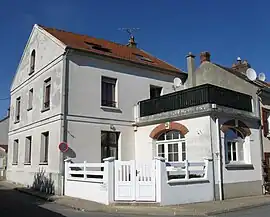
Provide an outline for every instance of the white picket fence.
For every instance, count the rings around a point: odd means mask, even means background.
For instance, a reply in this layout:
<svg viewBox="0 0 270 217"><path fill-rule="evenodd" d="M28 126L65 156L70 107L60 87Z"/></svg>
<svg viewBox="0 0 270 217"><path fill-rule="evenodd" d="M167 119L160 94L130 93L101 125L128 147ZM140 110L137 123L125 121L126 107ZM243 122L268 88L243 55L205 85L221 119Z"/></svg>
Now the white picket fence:
<svg viewBox="0 0 270 217"><path fill-rule="evenodd" d="M183 162L174 162L166 163L162 157L149 162L123 161L115 161L113 157L104 160L104 163L66 163L65 195L98 202L100 203L107 204L124 201L141 201L156 202L162 205L168 205L189 203L206 201L210 201L214 199L213 181L212 161L207 160L200 162L191 162L187 160Z"/></svg>
<svg viewBox="0 0 270 217"><path fill-rule="evenodd" d="M105 204L109 204L113 202L113 189L114 179L113 181L114 173L114 158L107 158L109 159L104 159L105 163L89 163L85 162L83 163L74 163L66 162L65 171L65 195L67 196L84 199L101 203Z"/></svg>
<svg viewBox="0 0 270 217"><path fill-rule="evenodd" d="M67 166L67 180L80 181L84 181L96 183L103 183L104 171L103 172L104 167L104 163L87 163L85 160L84 163L69 163Z"/></svg>

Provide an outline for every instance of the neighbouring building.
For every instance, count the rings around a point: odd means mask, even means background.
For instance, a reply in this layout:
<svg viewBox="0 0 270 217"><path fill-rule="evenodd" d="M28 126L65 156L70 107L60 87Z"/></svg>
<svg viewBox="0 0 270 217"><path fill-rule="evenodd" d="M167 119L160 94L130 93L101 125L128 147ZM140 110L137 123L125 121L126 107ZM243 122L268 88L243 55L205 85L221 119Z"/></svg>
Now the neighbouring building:
<svg viewBox="0 0 270 217"><path fill-rule="evenodd" d="M164 156L170 160L198 160L208 156L213 157L214 163L214 172L215 194L216 198L227 198L254 195L258 195L262 193L262 170L261 166L262 154L260 119L259 98L257 92L260 88L257 83L249 80L246 75L231 68L210 62L210 52L202 52L200 58L201 63L199 67L195 66L195 57L191 54L187 55L188 77L186 84L188 89L169 94L155 99L151 99L139 102L138 109L139 110L136 121L137 131L135 134L137 155L140 160L146 159L156 154L160 156ZM181 136L177 137L172 140L167 138L174 138L174 135L166 135L168 129L181 132ZM178 149L176 157L173 155Z"/></svg>
<svg viewBox="0 0 270 217"><path fill-rule="evenodd" d="M258 195L262 193L262 171L261 166L262 154L259 101L258 92L260 88L256 82L249 81L243 73L237 73L232 69L211 62L209 52L202 52L200 66L195 67L195 58L191 53L187 57L188 74L138 48L132 37L127 45L123 45L104 40L46 27L35 25L24 51L11 87L11 106L9 140L9 160L7 174L9 180L30 186L39 182L37 173L39 172L50 180L57 194L63 193L64 158L70 157L74 163L84 161L95 163L112 156L121 161L135 160L139 162L150 161L157 156L165 159L168 163L187 160L200 161L207 159L212 163L209 185L214 193L209 192L206 199L228 198L243 196ZM58 144L65 141L70 147L64 155L59 151ZM199 196L196 200L177 200L188 202L207 200ZM197 194L196 189L189 186L193 196ZM177 86L172 84L175 78L179 78ZM168 198L173 202L174 197L181 197L177 194ZM131 199L126 195L122 195L125 200ZM174 188L167 186L173 194Z"/></svg>
<svg viewBox="0 0 270 217"><path fill-rule="evenodd" d="M9 113L1 120L0 121L0 180L5 178L6 166L7 160L8 144L8 140L9 122Z"/></svg>

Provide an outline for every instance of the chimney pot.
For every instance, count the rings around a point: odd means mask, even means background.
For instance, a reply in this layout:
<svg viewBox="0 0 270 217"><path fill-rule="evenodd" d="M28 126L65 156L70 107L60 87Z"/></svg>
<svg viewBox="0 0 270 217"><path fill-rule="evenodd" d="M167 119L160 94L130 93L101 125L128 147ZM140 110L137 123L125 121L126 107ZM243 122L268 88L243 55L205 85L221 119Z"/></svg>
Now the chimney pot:
<svg viewBox="0 0 270 217"><path fill-rule="evenodd" d="M211 56L209 52L207 51L203 52L201 52L200 55L200 63L202 63L206 61L210 62L210 56Z"/></svg>

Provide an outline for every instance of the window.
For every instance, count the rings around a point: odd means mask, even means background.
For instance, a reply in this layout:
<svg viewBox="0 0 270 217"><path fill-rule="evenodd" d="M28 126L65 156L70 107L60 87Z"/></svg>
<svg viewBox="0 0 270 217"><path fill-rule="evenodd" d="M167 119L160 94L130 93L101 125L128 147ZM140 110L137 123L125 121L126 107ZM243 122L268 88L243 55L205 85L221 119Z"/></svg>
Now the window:
<svg viewBox="0 0 270 217"><path fill-rule="evenodd" d="M33 105L32 106L33 102L33 88L29 90L28 101L28 110L31 110Z"/></svg>
<svg viewBox="0 0 270 217"><path fill-rule="evenodd" d="M154 86L150 85L150 97L151 99L154 98L161 96L162 87Z"/></svg>
<svg viewBox="0 0 270 217"><path fill-rule="evenodd" d="M32 137L30 136L28 137L26 137L25 144L25 162L23 163L27 164L31 164L31 151L32 141Z"/></svg>
<svg viewBox="0 0 270 217"><path fill-rule="evenodd" d="M234 162L243 162L244 160L244 138L242 134L238 131L233 128L228 129L225 134L226 150L226 161L227 163Z"/></svg>
<svg viewBox="0 0 270 217"><path fill-rule="evenodd" d="M173 130L162 134L159 136L156 143L157 147L157 155L161 157L164 157L167 161L172 162L182 161L186 160L186 144L184 136L178 131Z"/></svg>
<svg viewBox="0 0 270 217"><path fill-rule="evenodd" d="M14 139L13 148L13 162L11 163L15 164L18 164L18 149L19 141L17 138L15 141Z"/></svg>
<svg viewBox="0 0 270 217"><path fill-rule="evenodd" d="M105 158L112 157L116 157L114 158L118 159L118 146L119 132L101 131L101 160L103 160Z"/></svg>
<svg viewBox="0 0 270 217"><path fill-rule="evenodd" d="M101 89L102 95L102 100L101 105L103 106L112 107L116 107L116 82L117 80L112 78L104 77L102 77L102 91Z"/></svg>
<svg viewBox="0 0 270 217"><path fill-rule="evenodd" d="M44 83L44 93L43 106L43 110L46 110L50 108L50 103L51 87L51 78L47 79Z"/></svg>
<svg viewBox="0 0 270 217"><path fill-rule="evenodd" d="M48 159L49 143L49 132L44 132L43 134L42 132L41 139L41 143L40 158L40 163L43 164L48 164Z"/></svg>
<svg viewBox="0 0 270 217"><path fill-rule="evenodd" d="M33 73L34 73L35 69L35 65L36 53L34 49L31 54L30 65L30 71L29 75Z"/></svg>
<svg viewBox="0 0 270 217"><path fill-rule="evenodd" d="M21 101L21 97L19 97L16 99L16 103L15 118L15 122L19 122L20 120L20 115Z"/></svg>

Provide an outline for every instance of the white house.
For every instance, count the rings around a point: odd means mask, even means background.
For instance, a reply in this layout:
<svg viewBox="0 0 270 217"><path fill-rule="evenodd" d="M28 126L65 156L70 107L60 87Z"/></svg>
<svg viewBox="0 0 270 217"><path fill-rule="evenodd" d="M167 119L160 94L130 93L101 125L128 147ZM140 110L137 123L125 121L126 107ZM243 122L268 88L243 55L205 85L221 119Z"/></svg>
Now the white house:
<svg viewBox="0 0 270 217"><path fill-rule="evenodd" d="M193 55L187 56L188 73L183 72L136 47L134 38L130 39L128 46L60 30L35 25L23 54L11 87L11 93L9 143L9 158L7 178L12 181L39 188L46 182L50 190L61 195L63 188L66 195L73 196L79 192L85 196L75 195L88 200L93 191L98 195L96 201L107 203L113 200L130 200L146 198L164 204L171 204L202 201L261 194L262 177L261 168L261 148L257 86L244 76L233 73L227 68L211 63L209 53L202 53L200 66L196 68ZM129 166L135 172L125 172L127 179L135 185L127 191L125 184L121 185L120 180L116 179L102 185L93 184L87 191L87 185L81 190L82 182L76 183L77 177L68 182L69 172L65 174L64 161L68 156L75 163L86 161L90 163L101 163L104 158L114 157L118 160L115 165L116 173L124 167ZM185 168L185 179L197 175L188 172L188 166L203 166L204 174L198 185L190 184L184 189L178 173L173 170L176 165L180 168ZM144 180L137 178L147 170L124 162L132 160L139 162L152 161L156 156L160 157L152 169L158 171L156 185L151 177ZM62 142L69 144L69 150L63 155L57 146ZM106 194L106 201L99 197L112 186L116 186L113 193ZM106 162L105 171L107 179L111 177L110 163ZM84 167L84 182L88 178L85 163L73 167ZM180 79L179 86L172 85L175 77ZM204 161L208 163L188 163L188 161ZM199 196L197 190L206 192ZM99 171L94 171L93 174L104 174ZM182 186L174 186L180 182ZM146 185L152 188L148 191ZM140 193L140 197L133 196ZM75 175L80 173L76 170ZM144 195L147 191L149 196ZM68 168L72 167L69 163Z"/></svg>
<svg viewBox="0 0 270 217"><path fill-rule="evenodd" d="M31 186L35 182L34 175L41 169L49 173L57 192L60 193L63 173L63 157L58 148L59 142L68 142L69 148L68 156L77 161L100 162L104 158L112 155L121 160L135 159L135 137L132 124L134 123L133 107L139 100L164 94L172 91L172 82L175 76L185 80L187 75L180 70L136 47L136 43L131 39L127 46L103 40L41 26L35 24L24 51L11 87L11 93L9 143L9 162L7 176L9 180Z"/></svg>

